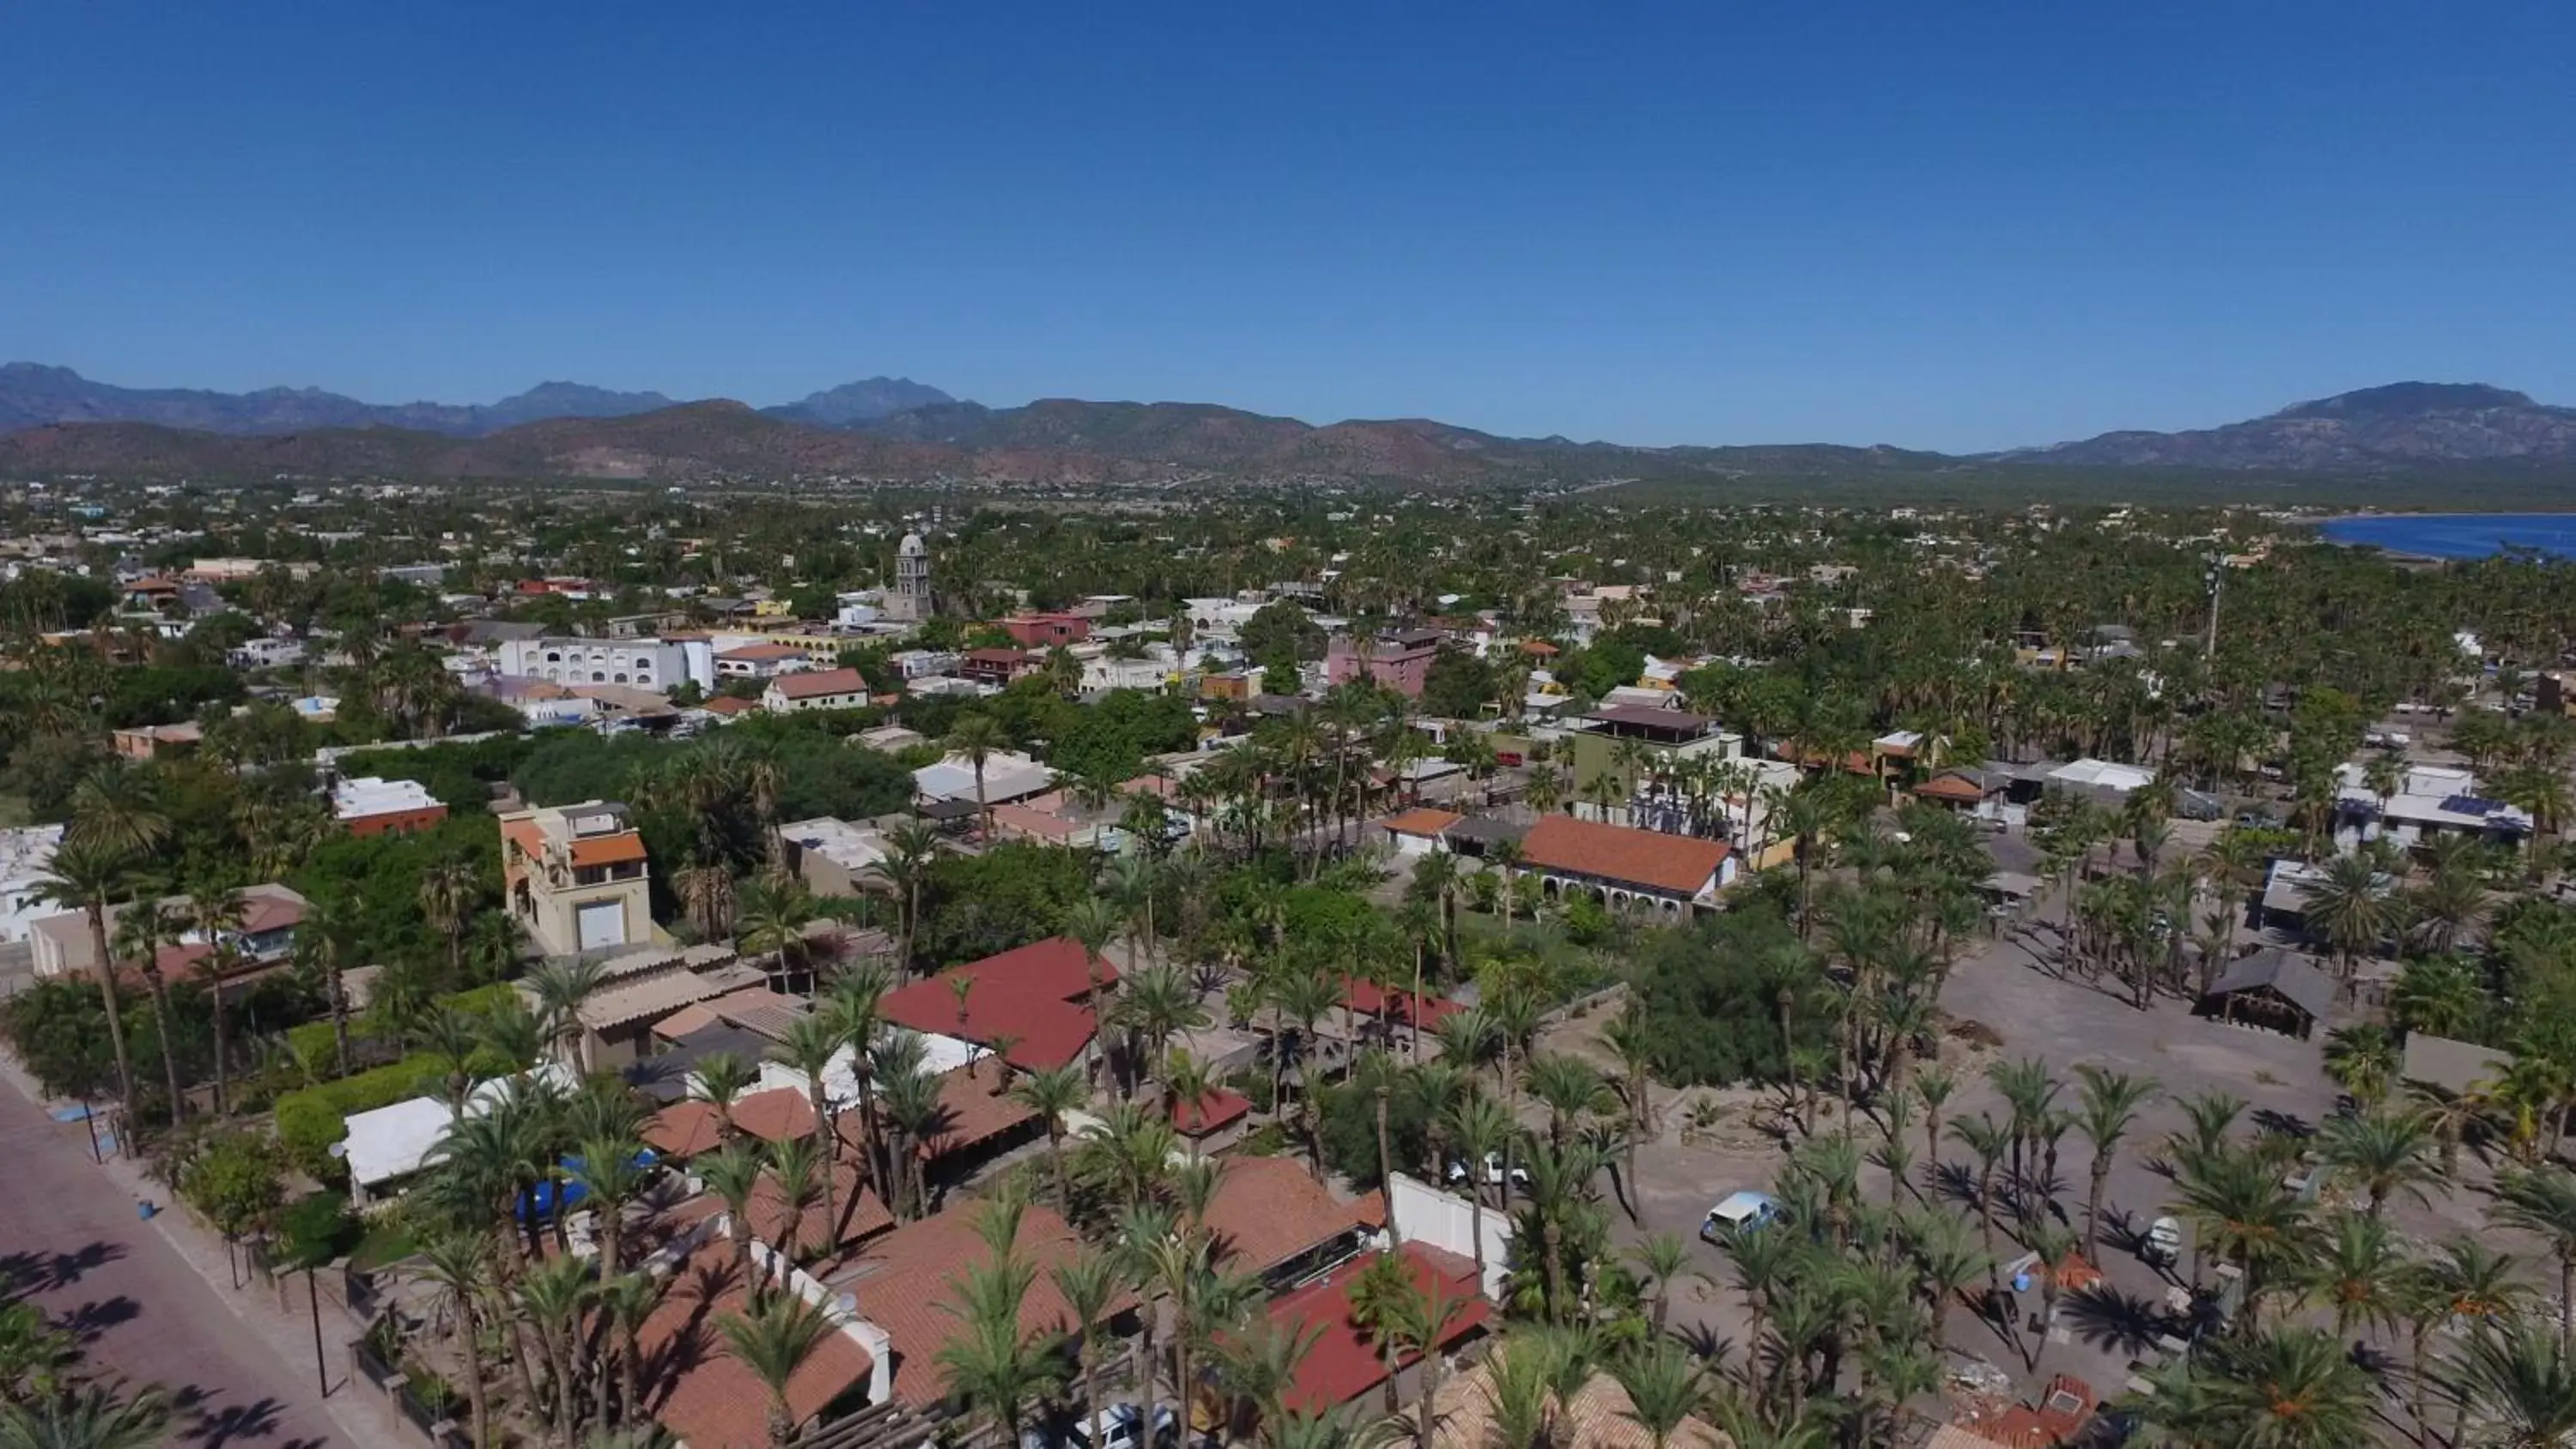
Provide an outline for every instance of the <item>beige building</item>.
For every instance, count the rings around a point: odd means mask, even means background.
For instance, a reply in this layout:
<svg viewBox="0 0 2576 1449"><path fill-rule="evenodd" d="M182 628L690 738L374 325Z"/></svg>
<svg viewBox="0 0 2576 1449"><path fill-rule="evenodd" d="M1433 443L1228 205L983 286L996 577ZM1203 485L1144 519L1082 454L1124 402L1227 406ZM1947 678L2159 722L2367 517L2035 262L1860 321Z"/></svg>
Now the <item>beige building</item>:
<svg viewBox="0 0 2576 1449"><path fill-rule="evenodd" d="M506 904L511 913L544 955L567 955L651 942L656 938L649 912L649 869L646 849L623 804L592 801L573 806L519 811L500 815Z"/></svg>

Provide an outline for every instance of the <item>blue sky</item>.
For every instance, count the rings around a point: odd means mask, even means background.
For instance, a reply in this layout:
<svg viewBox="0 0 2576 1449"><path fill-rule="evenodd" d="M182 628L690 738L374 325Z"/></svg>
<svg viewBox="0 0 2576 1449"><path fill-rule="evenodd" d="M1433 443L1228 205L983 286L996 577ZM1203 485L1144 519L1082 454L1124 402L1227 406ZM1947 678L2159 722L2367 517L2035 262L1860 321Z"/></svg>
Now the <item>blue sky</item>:
<svg viewBox="0 0 2576 1449"><path fill-rule="evenodd" d="M1670 442L1830 441L1982 449L2138 427L2205 426L2353 387L2410 378L2491 381L2576 404L2575 6L2556 0L2479 3L1840 3L1217 5L206 4L15 0L0 31L15 59L0 95L0 357L58 362L127 385L317 385L375 400L485 401L548 377L767 403L882 371L1002 405L1041 396L1210 400L1308 418L1426 415L1503 432Z"/></svg>

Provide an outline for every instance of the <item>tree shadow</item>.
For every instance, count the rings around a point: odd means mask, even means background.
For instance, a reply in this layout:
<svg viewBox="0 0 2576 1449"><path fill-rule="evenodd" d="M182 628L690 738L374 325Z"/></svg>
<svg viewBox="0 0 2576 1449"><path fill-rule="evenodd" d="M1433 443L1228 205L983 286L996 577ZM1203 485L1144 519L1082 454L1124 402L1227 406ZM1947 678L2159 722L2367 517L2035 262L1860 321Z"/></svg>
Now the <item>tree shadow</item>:
<svg viewBox="0 0 2576 1449"><path fill-rule="evenodd" d="M2250 1120L2256 1128L2263 1132L2303 1140L2313 1137L2317 1130L2314 1124L2302 1117L2269 1108L2256 1108L2250 1115Z"/></svg>
<svg viewBox="0 0 2576 1449"><path fill-rule="evenodd" d="M1719 1336L1714 1327L1706 1325L1677 1325L1668 1330L1670 1336L1678 1341L1694 1356L1714 1366L1723 1366L1728 1360L1735 1346L1733 1340Z"/></svg>
<svg viewBox="0 0 2576 1449"><path fill-rule="evenodd" d="M208 1449L221 1449L238 1441L254 1441L267 1438L276 1431L281 1405L274 1399L264 1398L252 1403L230 1405L210 1412L202 1408L194 1411L192 1424L178 1435L181 1442L203 1445Z"/></svg>
<svg viewBox="0 0 2576 1449"><path fill-rule="evenodd" d="M1978 1205L1978 1175L1970 1165L1957 1162L1942 1162L1930 1173L1933 1197L1973 1211Z"/></svg>
<svg viewBox="0 0 2576 1449"><path fill-rule="evenodd" d="M125 1294L110 1298L88 1302L54 1318L54 1326L86 1347L92 1345L112 1328L132 1321L140 1315L141 1305Z"/></svg>
<svg viewBox="0 0 2576 1449"><path fill-rule="evenodd" d="M0 1299L15 1294L42 1294L75 1285L87 1274L125 1257L128 1250L121 1244L104 1241L95 1241L69 1251L27 1250L0 1256Z"/></svg>
<svg viewBox="0 0 2576 1449"><path fill-rule="evenodd" d="M2080 1340L2093 1347L2137 1358L2154 1347L2156 1339L2173 1330L2173 1321L2160 1305L2105 1284L2093 1284L2065 1295L2059 1303L2059 1315Z"/></svg>

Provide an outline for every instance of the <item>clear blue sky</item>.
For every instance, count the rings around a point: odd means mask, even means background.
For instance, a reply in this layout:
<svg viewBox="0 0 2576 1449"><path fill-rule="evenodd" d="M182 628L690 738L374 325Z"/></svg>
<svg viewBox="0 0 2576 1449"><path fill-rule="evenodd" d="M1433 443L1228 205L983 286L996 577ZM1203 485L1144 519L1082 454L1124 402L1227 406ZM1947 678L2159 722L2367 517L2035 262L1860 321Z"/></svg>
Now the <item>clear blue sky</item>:
<svg viewBox="0 0 2576 1449"><path fill-rule="evenodd" d="M131 385L317 385L375 400L485 401L548 377L767 403L883 371L1002 405L1041 396L1208 400L1313 419L1421 414L1504 432L1658 443L1824 440L1970 449L2228 420L2347 388L2411 378L2490 381L2576 404L2576 5L2560 0L2424 3L1716 0L1659 4L663 4L298 4L13 0L0 28L11 61L0 97L0 352Z"/></svg>

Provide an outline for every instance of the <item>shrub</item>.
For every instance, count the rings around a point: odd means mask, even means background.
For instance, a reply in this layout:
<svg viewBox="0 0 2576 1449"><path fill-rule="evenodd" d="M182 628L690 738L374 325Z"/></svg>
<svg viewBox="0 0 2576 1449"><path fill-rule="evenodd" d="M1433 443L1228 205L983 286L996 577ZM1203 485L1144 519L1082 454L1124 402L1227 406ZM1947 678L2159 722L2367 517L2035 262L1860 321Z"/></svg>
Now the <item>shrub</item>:
<svg viewBox="0 0 2576 1449"><path fill-rule="evenodd" d="M319 1178L336 1178L338 1165L328 1156L328 1148L347 1136L346 1117L415 1097L444 1095L447 1071L438 1059L420 1053L394 1063L281 1095L274 1111L278 1137L297 1167Z"/></svg>
<svg viewBox="0 0 2576 1449"><path fill-rule="evenodd" d="M327 1189L289 1204L277 1215L276 1228L284 1261L300 1265L327 1263L354 1250L364 1235L364 1225L349 1212L345 1195Z"/></svg>

